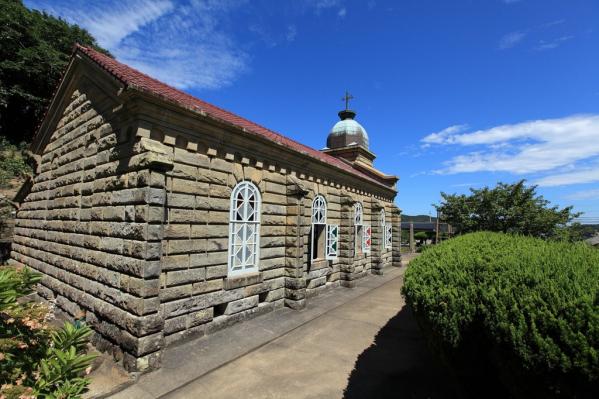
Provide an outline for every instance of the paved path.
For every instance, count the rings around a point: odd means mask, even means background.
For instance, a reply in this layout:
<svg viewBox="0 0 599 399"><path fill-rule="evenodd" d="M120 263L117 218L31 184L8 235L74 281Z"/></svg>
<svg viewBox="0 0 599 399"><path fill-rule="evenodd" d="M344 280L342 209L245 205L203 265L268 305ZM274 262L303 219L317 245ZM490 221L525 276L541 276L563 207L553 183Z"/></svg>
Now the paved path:
<svg viewBox="0 0 599 399"><path fill-rule="evenodd" d="M430 361L415 325L406 312L400 292L402 278L398 277L382 286L335 309L254 351L169 394L167 398L317 398L444 397L450 396L434 380L439 371L430 369Z"/></svg>
<svg viewBox="0 0 599 399"><path fill-rule="evenodd" d="M369 276L361 287L351 290L338 289L314 299L312 307L300 312L294 311L262 316L224 331L222 335L193 341L171 351L162 369L142 377L139 382L114 397L119 398L153 397L176 398L373 398L395 397L416 398L449 398L454 397L443 371L433 363L400 292L403 276L403 269L389 269L386 276ZM249 348L248 340L262 338L272 332L271 338L243 353L237 351L236 347ZM287 332L277 330L287 323ZM256 329L259 324L263 330Z"/></svg>

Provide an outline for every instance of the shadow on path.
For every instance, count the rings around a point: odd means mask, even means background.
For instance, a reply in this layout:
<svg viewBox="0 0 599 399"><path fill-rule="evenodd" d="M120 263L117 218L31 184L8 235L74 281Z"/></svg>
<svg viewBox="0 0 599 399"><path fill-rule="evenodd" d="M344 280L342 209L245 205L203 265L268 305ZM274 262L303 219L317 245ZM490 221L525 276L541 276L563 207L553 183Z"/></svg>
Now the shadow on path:
<svg viewBox="0 0 599 399"><path fill-rule="evenodd" d="M405 305L378 333L373 344L359 355L345 390L344 399L371 398L442 399L459 398L451 378L447 372L432 356L429 350L409 307Z"/></svg>

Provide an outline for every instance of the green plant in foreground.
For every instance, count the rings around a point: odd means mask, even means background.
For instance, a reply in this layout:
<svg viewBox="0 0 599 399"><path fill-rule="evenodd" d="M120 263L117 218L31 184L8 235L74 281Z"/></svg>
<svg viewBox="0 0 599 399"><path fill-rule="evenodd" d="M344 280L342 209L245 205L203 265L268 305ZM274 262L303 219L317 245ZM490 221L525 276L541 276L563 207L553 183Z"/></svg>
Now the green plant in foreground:
<svg viewBox="0 0 599 399"><path fill-rule="evenodd" d="M483 359L516 392L535 393L560 397L590 397L599 391L599 252L583 244L547 241L528 237L486 232L465 235L448 241L429 249L411 263L406 273L403 292L433 346L442 352L442 356L450 361L468 353L472 354L471 359Z"/></svg>
<svg viewBox="0 0 599 399"><path fill-rule="evenodd" d="M48 309L44 305L17 299L32 293L34 286L40 281L41 276L26 269L18 270L11 268L1 268L0 276L0 397L11 398L35 397L48 398L80 398L90 381L85 377L95 356L85 354L88 339L92 331L88 326L76 327L68 322L59 330L49 326L47 321L48 317Z"/></svg>

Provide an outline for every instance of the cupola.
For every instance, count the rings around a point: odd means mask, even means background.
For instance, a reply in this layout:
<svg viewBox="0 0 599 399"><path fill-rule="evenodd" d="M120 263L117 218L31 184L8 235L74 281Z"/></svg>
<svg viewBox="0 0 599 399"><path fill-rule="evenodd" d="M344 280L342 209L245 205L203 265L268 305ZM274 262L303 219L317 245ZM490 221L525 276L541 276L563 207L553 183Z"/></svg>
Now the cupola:
<svg viewBox="0 0 599 399"><path fill-rule="evenodd" d="M371 166L375 156L369 149L369 137L365 128L355 120L356 112L349 109L349 100L354 98L347 91L342 100L345 101L346 108L338 113L340 120L332 128L327 138L327 143L326 148L322 151L339 158L342 158L352 163L357 162Z"/></svg>
<svg viewBox="0 0 599 399"><path fill-rule="evenodd" d="M355 120L356 112L348 109L339 112L338 114L341 120L334 125L329 134L327 140L327 148L332 149L356 145L369 149L369 138L367 133L363 126Z"/></svg>

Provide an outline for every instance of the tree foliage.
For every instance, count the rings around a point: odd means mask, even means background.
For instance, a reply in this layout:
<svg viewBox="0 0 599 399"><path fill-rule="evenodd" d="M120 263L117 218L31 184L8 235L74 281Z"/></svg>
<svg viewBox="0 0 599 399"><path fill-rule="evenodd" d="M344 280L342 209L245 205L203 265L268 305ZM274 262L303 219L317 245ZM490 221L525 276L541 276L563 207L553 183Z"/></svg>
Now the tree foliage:
<svg viewBox="0 0 599 399"><path fill-rule="evenodd" d="M20 0L0 0L0 135L7 137L12 143L29 142L34 134L34 129L40 121L67 64L75 43L80 43L107 52L98 46L95 40L86 30L45 13L27 9Z"/></svg>
<svg viewBox="0 0 599 399"><path fill-rule="evenodd" d="M560 209L556 206L550 206L550 202L536 193L537 186L527 186L524 179L513 184L499 183L494 188L470 189L471 195L463 195L441 193L442 201L440 205L436 205L444 220L460 233L466 233L478 231L489 231L511 233L515 233L537 237L552 237L559 233L558 230L581 214L574 213L571 206Z"/></svg>
<svg viewBox="0 0 599 399"><path fill-rule="evenodd" d="M0 136L0 188L10 187L12 179L21 179L31 172L31 167L28 162L28 158L26 154L24 143L17 145L12 144L4 137Z"/></svg>
<svg viewBox="0 0 599 399"><path fill-rule="evenodd" d="M574 398L597 398L599 393L599 252L581 243L554 242L524 236L485 232L464 235L432 247L412 262L406 273L403 292L431 344L453 369L470 376L488 367L489 376L498 376L507 388L518 397L535 398L561 397Z"/></svg>
<svg viewBox="0 0 599 399"><path fill-rule="evenodd" d="M421 231L419 231L414 233L414 239L417 240L423 241L431 238L434 237L434 231L432 235L430 232Z"/></svg>
<svg viewBox="0 0 599 399"><path fill-rule="evenodd" d="M32 293L36 284L41 280L41 275L25 269L19 270L6 267L0 269L0 398L80 398L82 393L86 390L89 380L86 375L95 356L86 354L88 338L92 330L86 326L77 327L67 322L60 330L50 326L49 321L51 314L44 304L27 301L23 298Z"/></svg>

